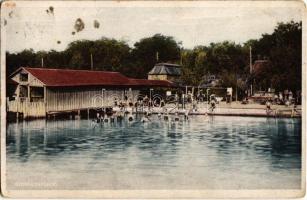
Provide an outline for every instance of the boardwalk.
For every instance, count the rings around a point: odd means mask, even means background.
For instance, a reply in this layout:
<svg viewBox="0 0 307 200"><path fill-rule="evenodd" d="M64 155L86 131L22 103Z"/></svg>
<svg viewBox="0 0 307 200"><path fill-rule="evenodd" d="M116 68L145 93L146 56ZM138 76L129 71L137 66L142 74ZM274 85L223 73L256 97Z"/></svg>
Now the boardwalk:
<svg viewBox="0 0 307 200"><path fill-rule="evenodd" d="M201 103L196 106L196 110L192 110L191 104L186 104L186 109L182 109L180 104L177 109L174 104L170 105L166 105L165 108L155 107L151 108L145 107L142 112L163 113L165 113L165 111L170 114L175 114L176 112L179 114L184 114L188 109L190 115L206 115L204 114L213 115L236 116L245 116L268 117L301 117L302 110L301 106L297 106L297 112L293 112L293 106L287 107L283 105L273 105L271 110L268 114L264 105L254 104L248 104L244 105L238 102L234 102L230 104L226 104L225 102L221 102L212 112L209 108L210 106L205 103ZM136 112L132 108L128 108L127 111L132 112ZM114 108L115 111L118 111L120 109Z"/></svg>

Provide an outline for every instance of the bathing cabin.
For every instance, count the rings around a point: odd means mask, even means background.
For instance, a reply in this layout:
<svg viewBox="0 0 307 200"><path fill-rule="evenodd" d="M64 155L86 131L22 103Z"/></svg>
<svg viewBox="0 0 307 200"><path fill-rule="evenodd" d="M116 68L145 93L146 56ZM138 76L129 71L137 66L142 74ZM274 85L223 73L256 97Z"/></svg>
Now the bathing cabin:
<svg viewBox="0 0 307 200"><path fill-rule="evenodd" d="M21 67L10 75L7 88L9 88L7 100L7 112L14 113L20 115L24 118L52 116L57 113L66 112L74 112L78 114L85 111L89 112L90 109L105 108L113 107L114 101L122 101L127 100L127 98L135 100L142 89L147 88L169 88L174 86L172 82L165 80L132 79L125 76L118 72L101 71L76 70L41 68Z"/></svg>

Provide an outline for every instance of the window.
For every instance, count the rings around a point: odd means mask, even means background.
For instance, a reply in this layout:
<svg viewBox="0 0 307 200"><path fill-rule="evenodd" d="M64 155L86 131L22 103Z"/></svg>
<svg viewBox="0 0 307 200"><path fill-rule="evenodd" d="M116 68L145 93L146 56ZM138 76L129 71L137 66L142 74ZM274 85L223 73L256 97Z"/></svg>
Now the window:
<svg viewBox="0 0 307 200"><path fill-rule="evenodd" d="M44 99L44 88L42 87L30 87L30 99L31 97L30 101L32 102L43 101Z"/></svg>
<svg viewBox="0 0 307 200"><path fill-rule="evenodd" d="M28 74L26 73L20 73L20 81L23 82L27 82L28 80Z"/></svg>
<svg viewBox="0 0 307 200"><path fill-rule="evenodd" d="M23 85L20 86L19 97L28 97L28 90L27 86L21 86Z"/></svg>

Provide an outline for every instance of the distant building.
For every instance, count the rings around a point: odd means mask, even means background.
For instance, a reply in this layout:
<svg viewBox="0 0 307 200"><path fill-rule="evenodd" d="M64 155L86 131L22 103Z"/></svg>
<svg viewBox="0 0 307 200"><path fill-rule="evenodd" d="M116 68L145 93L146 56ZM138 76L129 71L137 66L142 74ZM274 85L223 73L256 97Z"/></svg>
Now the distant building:
<svg viewBox="0 0 307 200"><path fill-rule="evenodd" d="M180 65L167 63L157 63L153 68L148 74L148 80L165 80L173 82L178 82L181 75L181 72Z"/></svg>

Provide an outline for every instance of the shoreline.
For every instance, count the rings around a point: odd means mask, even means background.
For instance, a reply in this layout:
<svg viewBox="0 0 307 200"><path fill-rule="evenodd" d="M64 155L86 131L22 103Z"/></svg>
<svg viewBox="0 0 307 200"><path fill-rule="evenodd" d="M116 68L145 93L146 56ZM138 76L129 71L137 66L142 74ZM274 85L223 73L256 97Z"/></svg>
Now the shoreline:
<svg viewBox="0 0 307 200"><path fill-rule="evenodd" d="M184 115L189 109L188 115L192 116L195 115L223 116L253 117L281 118L302 118L302 109L300 104L297 107L298 112L293 113L293 106L287 107L283 105L272 105L270 113L267 112L265 105L255 104L242 104L238 102L232 102L231 104L227 104L224 102L220 102L213 111L209 111L209 106L206 102L202 102L196 105L196 110L191 109L193 104L189 103L185 105L185 110L181 105L171 104L167 104L163 107L150 107L152 108L144 107L137 109L133 107L126 107L123 111L118 107L112 107L113 114L117 112L122 112L126 112L134 114L144 114L148 112L155 114L166 114L173 115L177 113L179 115ZM104 108L92 108L92 113L95 113L90 116L88 114L84 115L77 114L78 110L59 111L51 112L47 113L47 117L28 117L22 120L49 119L53 119L57 118L62 119L69 118L73 119L88 118L95 118L96 114L97 113ZM12 122L16 121L15 113L7 112L7 122Z"/></svg>
<svg viewBox="0 0 307 200"><path fill-rule="evenodd" d="M191 116L196 115L200 115L217 116L230 116L247 117L259 117L276 118L301 118L301 115L296 115L292 116L288 114L270 115L263 114L251 113L205 113L196 112L188 114ZM133 112L133 114L144 114L147 112ZM161 112L152 112L152 114L158 114ZM180 114L178 111L178 115L183 115L185 114L181 112ZM169 115L175 115L175 113L169 113Z"/></svg>
<svg viewBox="0 0 307 200"><path fill-rule="evenodd" d="M203 102L197 105L197 111L190 111L188 115L200 115L223 116L229 116L252 117L258 117L281 118L302 118L302 112L301 105L297 106L297 110L299 110L299 112L292 113L293 106L287 107L283 105L272 105L270 113L267 113L265 105L255 104L242 104L238 102L234 102L230 104L226 104L225 102L220 102L216 107L213 112L208 110L209 105ZM171 110L167 114L175 114L176 112L181 115L185 114L186 110L192 110L191 104L187 104L186 109L178 108L171 108L171 105L166 105L166 107ZM158 114L163 112L163 108L155 107L151 109L151 113ZM148 109L144 109L143 113L148 112Z"/></svg>

